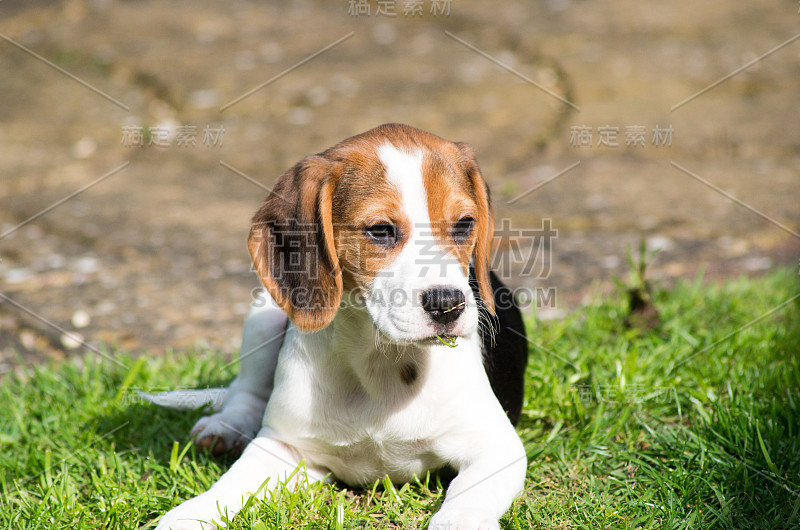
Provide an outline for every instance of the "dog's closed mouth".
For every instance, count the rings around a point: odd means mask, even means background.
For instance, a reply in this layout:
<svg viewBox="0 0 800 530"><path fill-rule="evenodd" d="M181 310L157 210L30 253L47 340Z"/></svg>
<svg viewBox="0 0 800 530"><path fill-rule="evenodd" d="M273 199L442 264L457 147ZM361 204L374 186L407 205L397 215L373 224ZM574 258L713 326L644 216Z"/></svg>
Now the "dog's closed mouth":
<svg viewBox="0 0 800 530"><path fill-rule="evenodd" d="M406 344L429 345L436 345L443 344L453 348L457 346L458 335L454 335L442 333L442 334L433 335L429 336L409 342L404 343Z"/></svg>

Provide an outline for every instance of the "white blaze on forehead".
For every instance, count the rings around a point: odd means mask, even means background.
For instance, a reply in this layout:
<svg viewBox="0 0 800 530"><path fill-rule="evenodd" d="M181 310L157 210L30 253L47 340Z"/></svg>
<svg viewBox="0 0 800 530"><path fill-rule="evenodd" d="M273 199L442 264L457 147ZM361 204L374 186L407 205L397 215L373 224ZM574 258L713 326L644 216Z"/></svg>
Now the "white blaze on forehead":
<svg viewBox="0 0 800 530"><path fill-rule="evenodd" d="M413 232L417 233L419 229L430 225L429 213L427 206L427 196L424 185L422 171L422 156L419 151L411 152L403 152L389 144L385 144L378 149L379 157L385 168L387 179L400 193L406 214L413 224Z"/></svg>
<svg viewBox="0 0 800 530"><path fill-rule="evenodd" d="M397 275L398 281L403 278L410 283L408 288L419 288L425 284L451 284L464 277L456 257L446 252L435 240L428 208L427 193L424 182L423 169L423 155L418 151L402 151L389 144L384 144L378 151L379 157L385 168L387 181L400 193L404 211L411 224L411 232L405 240L405 245L387 273Z"/></svg>
<svg viewBox="0 0 800 530"><path fill-rule="evenodd" d="M435 328L430 317L422 306L420 296L423 291L432 287L445 285L461 289L470 302L468 311L458 321L452 332L460 335L472 333L477 326L478 316L467 279L456 257L446 252L433 238L423 171L423 154L419 151L402 151L387 143L378 149L378 156L385 169L387 181L395 188L401 197L403 212L411 225L411 233L404 237L404 246L391 264L373 279L366 305L376 327L391 340L403 342L414 341L432 337L441 331Z"/></svg>

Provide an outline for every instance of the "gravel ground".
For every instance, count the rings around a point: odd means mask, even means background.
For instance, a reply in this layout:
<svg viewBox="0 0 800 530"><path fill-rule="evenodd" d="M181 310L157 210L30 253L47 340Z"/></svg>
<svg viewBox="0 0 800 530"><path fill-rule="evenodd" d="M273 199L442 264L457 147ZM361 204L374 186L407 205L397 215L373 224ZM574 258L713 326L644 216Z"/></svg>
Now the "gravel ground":
<svg viewBox="0 0 800 530"><path fill-rule="evenodd" d="M510 284L534 301L542 317L557 317L627 274L625 248L645 239L651 249L660 249L649 270L663 285L704 272L708 281L796 264L800 251L799 169L800 27L797 5L785 1L644 3L631 0L592 1L484 2L469 0L382 3L385 14L377 2L256 2L71 0L0 3L0 301L0 373L45 359L76 355L106 345L148 354L206 346L234 352L253 289L258 287L245 245L249 219L276 177L300 158L383 122L400 121L473 145L493 191L498 228L504 228L496 263ZM370 13L352 11L369 4Z"/></svg>

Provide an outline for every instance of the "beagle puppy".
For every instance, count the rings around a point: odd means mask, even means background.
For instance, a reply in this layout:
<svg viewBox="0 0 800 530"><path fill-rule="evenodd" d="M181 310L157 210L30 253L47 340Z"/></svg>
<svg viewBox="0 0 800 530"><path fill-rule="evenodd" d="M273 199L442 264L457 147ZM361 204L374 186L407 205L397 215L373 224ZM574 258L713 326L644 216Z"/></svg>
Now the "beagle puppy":
<svg viewBox="0 0 800 530"><path fill-rule="evenodd" d="M514 427L521 411L527 347L519 308L495 305L495 300L513 300L488 267L493 224L489 193L471 148L405 125L387 124L347 139L321 153L306 157L281 176L253 219L248 244L253 262L266 291L256 301L244 324L240 373L230 386L222 411L199 420L192 432L197 445L217 453L244 448L240 457L208 491L177 506L162 517L157 530L208 528L239 511L252 494L265 499L283 482L292 487L303 480L338 480L353 486L369 485L386 476L398 484L446 466L456 471L438 511L430 520L429 529L499 529L498 520L523 488L527 456Z"/></svg>

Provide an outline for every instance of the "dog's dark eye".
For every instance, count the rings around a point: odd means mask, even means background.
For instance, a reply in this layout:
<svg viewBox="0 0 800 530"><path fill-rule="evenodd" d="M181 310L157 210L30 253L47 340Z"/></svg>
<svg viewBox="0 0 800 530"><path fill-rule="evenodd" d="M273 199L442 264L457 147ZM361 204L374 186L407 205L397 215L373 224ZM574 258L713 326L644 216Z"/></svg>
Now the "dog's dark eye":
<svg viewBox="0 0 800 530"><path fill-rule="evenodd" d="M452 238L458 243L462 243L467 240L472 232L474 225L474 219L470 217L463 217L454 224L451 234Z"/></svg>
<svg viewBox="0 0 800 530"><path fill-rule="evenodd" d="M397 227L389 223L377 223L364 228L364 232L369 239L375 244L383 246L393 246L398 242L399 236L399 231Z"/></svg>

